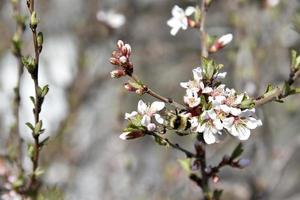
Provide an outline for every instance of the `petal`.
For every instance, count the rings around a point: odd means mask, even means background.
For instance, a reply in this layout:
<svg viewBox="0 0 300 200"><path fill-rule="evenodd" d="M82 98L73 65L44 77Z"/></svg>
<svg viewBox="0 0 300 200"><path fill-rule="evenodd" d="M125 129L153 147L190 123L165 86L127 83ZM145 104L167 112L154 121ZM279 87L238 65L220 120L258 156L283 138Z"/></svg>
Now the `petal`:
<svg viewBox="0 0 300 200"><path fill-rule="evenodd" d="M184 88L189 88L189 84L190 86L189 82L182 82L181 81L180 86Z"/></svg>
<svg viewBox="0 0 300 200"><path fill-rule="evenodd" d="M225 105L220 105L221 110L226 113L230 113L231 109L229 106Z"/></svg>
<svg viewBox="0 0 300 200"><path fill-rule="evenodd" d="M230 107L230 113L235 116L239 116L242 112L241 109L232 107Z"/></svg>
<svg viewBox="0 0 300 200"><path fill-rule="evenodd" d="M147 125L147 130L150 131L154 131L156 129L156 125L153 123L151 123Z"/></svg>
<svg viewBox="0 0 300 200"><path fill-rule="evenodd" d="M196 68L192 70L194 71L192 71L194 79L199 81L202 80L203 76L202 75L202 69L199 67Z"/></svg>
<svg viewBox="0 0 300 200"><path fill-rule="evenodd" d="M202 93L210 93L214 90L210 87L205 87L202 91Z"/></svg>
<svg viewBox="0 0 300 200"><path fill-rule="evenodd" d="M234 117L228 117L230 118L226 118L221 121L223 121L223 125L229 132L231 129L234 121Z"/></svg>
<svg viewBox="0 0 300 200"><path fill-rule="evenodd" d="M165 106L165 103L164 102L156 101L152 103L150 107L151 112L154 113L155 113L162 110Z"/></svg>
<svg viewBox="0 0 300 200"><path fill-rule="evenodd" d="M141 121L141 125L145 126L145 127L149 126L147 125L150 124L151 120L151 117L147 115L144 115Z"/></svg>
<svg viewBox="0 0 300 200"><path fill-rule="evenodd" d="M247 118L245 121L245 124L248 129L253 129L257 128L257 127L262 125L262 124L261 120L258 120L252 117L249 117L251 118Z"/></svg>
<svg viewBox="0 0 300 200"><path fill-rule="evenodd" d="M173 16L176 18L182 18L180 17L185 16L184 10L178 6L176 5L175 5L172 10L173 11L171 11Z"/></svg>
<svg viewBox="0 0 300 200"><path fill-rule="evenodd" d="M238 131L239 135L238 133L238 138L241 140L247 140L250 136L250 130L244 126L238 126Z"/></svg>
<svg viewBox="0 0 300 200"><path fill-rule="evenodd" d="M141 99L138 103L138 112L143 115L143 113L144 115L147 109L147 106Z"/></svg>
<svg viewBox="0 0 300 200"><path fill-rule="evenodd" d="M216 138L213 133L212 133L208 131L206 131L203 136L204 140L207 144L212 144L216 142Z"/></svg>
<svg viewBox="0 0 300 200"><path fill-rule="evenodd" d="M173 17L174 18L172 18L167 21L167 25L173 28L178 27L178 30L180 28L181 24L179 20Z"/></svg>
<svg viewBox="0 0 300 200"><path fill-rule="evenodd" d="M218 130L222 130L223 128L223 124L222 124L220 119L217 119L213 121L213 123L216 129Z"/></svg>
<svg viewBox="0 0 300 200"><path fill-rule="evenodd" d="M242 100L243 102L244 94L239 94L238 96L237 94L236 100L235 98L234 104L237 105L241 104Z"/></svg>
<svg viewBox="0 0 300 200"><path fill-rule="evenodd" d="M134 111L130 113L125 113L125 117L126 121L128 119L133 119L138 113L135 111Z"/></svg>
<svg viewBox="0 0 300 200"><path fill-rule="evenodd" d="M214 110L212 109L211 109L207 111L207 113L211 120L212 118L213 120L217 118L217 116Z"/></svg>
<svg viewBox="0 0 300 200"><path fill-rule="evenodd" d="M228 72L224 72L222 73L218 73L217 75L217 79L224 79L226 77L227 73Z"/></svg>
<svg viewBox="0 0 300 200"><path fill-rule="evenodd" d="M185 15L188 16L192 15L196 10L195 7L190 6L188 7L187 7L185 11Z"/></svg>
<svg viewBox="0 0 300 200"><path fill-rule="evenodd" d="M234 136L238 136L239 134L238 129L237 131L236 125L233 125L231 129L230 131L229 129L230 134Z"/></svg>
<svg viewBox="0 0 300 200"><path fill-rule="evenodd" d="M164 119L158 114L154 114L154 116L156 120L159 124L163 124L164 123Z"/></svg>
<svg viewBox="0 0 300 200"><path fill-rule="evenodd" d="M201 125L199 124L196 130L196 131L202 133L200 132L204 132L207 128L206 123L204 123Z"/></svg>

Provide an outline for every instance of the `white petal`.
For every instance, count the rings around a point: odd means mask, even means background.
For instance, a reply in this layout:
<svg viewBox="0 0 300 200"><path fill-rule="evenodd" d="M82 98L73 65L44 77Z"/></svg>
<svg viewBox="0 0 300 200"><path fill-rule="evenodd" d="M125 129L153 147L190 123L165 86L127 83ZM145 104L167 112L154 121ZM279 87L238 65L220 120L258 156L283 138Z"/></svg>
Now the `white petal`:
<svg viewBox="0 0 300 200"><path fill-rule="evenodd" d="M185 16L184 10L178 6L176 5L175 5L172 10L172 12L171 10L172 14L175 18L179 18L183 16Z"/></svg>
<svg viewBox="0 0 300 200"><path fill-rule="evenodd" d="M188 83L190 82L182 82L181 81L180 86L184 88L188 88L190 84Z"/></svg>
<svg viewBox="0 0 300 200"><path fill-rule="evenodd" d="M141 99L138 103L138 112L143 115L143 113L144 115L147 109L147 106Z"/></svg>
<svg viewBox="0 0 300 200"><path fill-rule="evenodd" d="M165 103L164 102L156 101L152 103L150 107L151 112L154 113L155 113L162 110L165 106Z"/></svg>
<svg viewBox="0 0 300 200"><path fill-rule="evenodd" d="M220 105L220 109L224 112L228 114L229 112L230 114L231 108L229 106L225 105Z"/></svg>
<svg viewBox="0 0 300 200"><path fill-rule="evenodd" d="M213 123L217 130L222 130L223 128L223 126L220 119L217 119L213 121Z"/></svg>
<svg viewBox="0 0 300 200"><path fill-rule="evenodd" d="M246 123L247 128L252 129L258 128L256 127L262 125L262 124L261 120L258 120L252 117L249 117L251 118L247 118L245 121L245 125Z"/></svg>
<svg viewBox="0 0 300 200"><path fill-rule="evenodd" d="M125 117L126 121L128 119L133 119L138 113L135 111L134 111L130 113L125 113Z"/></svg>
<svg viewBox="0 0 300 200"><path fill-rule="evenodd" d="M142 125L146 127L150 124L151 120L151 117L147 115L144 115L141 121L141 125Z"/></svg>
<svg viewBox="0 0 300 200"><path fill-rule="evenodd" d="M223 125L229 132L231 129L234 121L234 117L228 117L230 118L226 118L221 121L223 121Z"/></svg>
<svg viewBox="0 0 300 200"><path fill-rule="evenodd" d="M224 79L226 77L227 73L228 72L224 72L222 73L218 73L217 76L218 79Z"/></svg>
<svg viewBox="0 0 300 200"><path fill-rule="evenodd" d="M123 140L127 140L127 135L131 132L124 132L118 137Z"/></svg>
<svg viewBox="0 0 300 200"><path fill-rule="evenodd" d="M156 129L156 125L153 123L151 123L147 125L147 130L150 131L154 131Z"/></svg>
<svg viewBox="0 0 300 200"><path fill-rule="evenodd" d="M188 16L192 15L196 10L195 7L190 6L188 7L187 7L185 11L185 15Z"/></svg>
<svg viewBox="0 0 300 200"><path fill-rule="evenodd" d="M235 116L239 116L242 112L241 109L232 107L230 107L230 113Z"/></svg>
<svg viewBox="0 0 300 200"><path fill-rule="evenodd" d="M159 124L163 124L164 123L164 119L158 114L154 114L154 116L156 120Z"/></svg>
<svg viewBox="0 0 300 200"><path fill-rule="evenodd" d="M208 131L206 131L203 136L204 140L207 144L212 144L216 142L216 138L213 133L212 133Z"/></svg>
<svg viewBox="0 0 300 200"><path fill-rule="evenodd" d="M210 87L205 87L202 91L202 93L210 93L214 90Z"/></svg>
<svg viewBox="0 0 300 200"><path fill-rule="evenodd" d="M199 81L202 80L203 76L202 75L202 69L199 67L198 67L194 69L193 69L192 73L193 71L193 76L195 80Z"/></svg>
<svg viewBox="0 0 300 200"><path fill-rule="evenodd" d="M237 96L234 103L236 104L234 105L238 105L241 104L242 100L243 102L244 94L241 94L237 95Z"/></svg>
<svg viewBox="0 0 300 200"><path fill-rule="evenodd" d="M175 27L171 29L170 34L174 36L176 35L180 28L179 27Z"/></svg>
<svg viewBox="0 0 300 200"><path fill-rule="evenodd" d="M222 44L224 46L231 42L233 38L233 35L231 34L227 34L222 36L218 39L218 42Z"/></svg>
<svg viewBox="0 0 300 200"><path fill-rule="evenodd" d="M244 126L238 126L238 133L239 131L238 138L241 140L247 140L250 136L250 130Z"/></svg>
<svg viewBox="0 0 300 200"><path fill-rule="evenodd" d="M231 135L236 136L240 135L239 134L238 130L237 129L236 125L233 125L231 129L232 130L227 130L229 131Z"/></svg>
<svg viewBox="0 0 300 200"><path fill-rule="evenodd" d="M206 123L201 124L203 125L198 125L197 129L196 130L196 131L202 133L200 132L204 132L207 128Z"/></svg>
<svg viewBox="0 0 300 200"><path fill-rule="evenodd" d="M207 111L207 113L211 120L212 118L213 120L217 118L217 116L214 110L212 109L211 109Z"/></svg>

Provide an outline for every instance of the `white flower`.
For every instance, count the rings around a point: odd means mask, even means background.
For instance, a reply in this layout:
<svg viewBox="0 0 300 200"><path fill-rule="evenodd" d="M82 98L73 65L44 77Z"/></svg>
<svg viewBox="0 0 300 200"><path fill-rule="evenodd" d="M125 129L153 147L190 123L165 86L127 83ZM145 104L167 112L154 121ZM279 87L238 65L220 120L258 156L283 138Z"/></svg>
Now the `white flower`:
<svg viewBox="0 0 300 200"><path fill-rule="evenodd" d="M199 105L201 101L200 97L198 97L198 95L196 91L192 90L187 90L187 92L185 96L184 97L184 102L191 108L195 107Z"/></svg>
<svg viewBox="0 0 300 200"><path fill-rule="evenodd" d="M191 122L191 126L193 131L201 133L203 133L203 136L204 140L207 144L211 144L219 142L220 137L222 134L221 129L222 131L223 127L221 120L218 117L214 110L210 109L212 110L204 111L201 116L201 118L205 121L201 124L198 120L198 117L193 117L190 122Z"/></svg>
<svg viewBox="0 0 300 200"><path fill-rule="evenodd" d="M12 190L10 191L9 191L1 195L1 199L4 200L22 200L22 199L21 195L20 195L14 191Z"/></svg>
<svg viewBox="0 0 300 200"><path fill-rule="evenodd" d="M187 7L186 10L184 10L178 6L176 5L175 5L172 10L172 15L173 17L167 21L167 25L171 27L172 28L170 32L173 36L177 34L177 32L181 29L186 30L188 27L188 19L187 17L191 15L195 12L195 8L193 7Z"/></svg>
<svg viewBox="0 0 300 200"><path fill-rule="evenodd" d="M148 131L153 131L156 129L156 125L150 121L153 116L157 122L161 124L163 124L164 120L157 112L161 111L165 106L165 103L157 101L153 102L150 106L147 106L141 99L138 103L138 113L142 115L141 125L146 126Z"/></svg>
<svg viewBox="0 0 300 200"><path fill-rule="evenodd" d="M102 22L106 24L115 29L120 28L126 21L126 19L124 15L117 13L116 12L112 10L107 11L99 10L97 14L97 19Z"/></svg>
<svg viewBox="0 0 300 200"><path fill-rule="evenodd" d="M250 136L251 133L250 130L257 128L257 127L262 125L262 124L261 120L259 120L253 117L254 113L255 113L255 109L247 109L243 111L242 111L239 116L235 117L231 117L223 119L223 125L229 132L232 135L239 138L241 140L247 140Z"/></svg>

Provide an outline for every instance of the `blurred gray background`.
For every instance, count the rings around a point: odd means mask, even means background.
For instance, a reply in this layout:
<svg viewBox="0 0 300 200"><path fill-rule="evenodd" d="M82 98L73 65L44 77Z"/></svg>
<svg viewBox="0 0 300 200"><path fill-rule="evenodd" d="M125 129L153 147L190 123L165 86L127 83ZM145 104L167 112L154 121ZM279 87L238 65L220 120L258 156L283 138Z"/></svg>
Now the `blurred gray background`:
<svg viewBox="0 0 300 200"><path fill-rule="evenodd" d="M182 102L184 91L178 83L192 78L191 70L200 64L200 47L199 32L195 30L180 31L176 37L170 35L166 22L171 16L171 9L176 4L182 7L199 3L191 0L59 0L38 0L37 5L38 15L41 20L39 28L44 32L45 44L41 55L40 76L41 84L50 84L50 92L43 107L42 116L46 129L45 136L50 135L52 139L49 144L42 152L42 165L47 169L43 179L48 186L57 186L65 195L66 200L92 200L96 199L119 200L164 200L199 199L201 192L179 165L176 159L185 158L183 154L174 150L158 146L150 137L129 141L121 141L118 137L122 130L124 113L134 110L140 97L123 92L122 85L126 80L111 80L109 73L113 68L108 61L117 40L121 39L130 43L133 49L132 58L136 72L153 90ZM264 91L268 83L279 84L288 78L291 48L300 51L300 2L295 0L268 1L256 0L214 0L207 17L206 29L209 34L219 36L232 32L234 36L233 42L217 54L212 56L217 62L225 65L224 70L228 72L225 83L241 92L246 90L251 96L257 96ZM262 107L257 111L265 126L253 132L250 139L244 143L246 148L245 157L252 159L252 164L244 170L225 169L221 174L221 181L214 186L225 190L223 199L248 200L252 199L293 200L300 199L300 95L287 98L284 104L272 103ZM0 0L0 7L0 151L5 152L4 144L10 127L14 120L11 108L13 92L17 77L17 62L10 50L10 42L15 26L12 16L12 9L8 0ZM33 94L34 89L27 72L22 76L21 131L22 138L31 143L30 131L25 126L25 122L33 120L29 96ZM224 142L209 146L209 162L214 164L226 153L230 153L237 140L228 137ZM98 12L112 10L125 16L125 22L120 28L114 28L97 17ZM24 55L32 53L31 34L28 28L24 36ZM194 138L171 136L172 139L180 142L191 150ZM24 158L24 167L29 170L31 164L28 158ZM150 97L143 96L142 99L153 101ZM24 0L23 13L27 13Z"/></svg>

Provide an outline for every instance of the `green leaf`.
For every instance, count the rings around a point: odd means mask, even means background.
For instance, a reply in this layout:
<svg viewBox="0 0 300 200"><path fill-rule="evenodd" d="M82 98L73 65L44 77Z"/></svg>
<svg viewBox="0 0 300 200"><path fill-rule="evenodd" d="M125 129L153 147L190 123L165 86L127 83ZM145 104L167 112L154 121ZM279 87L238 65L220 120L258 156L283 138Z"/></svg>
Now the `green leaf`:
<svg viewBox="0 0 300 200"><path fill-rule="evenodd" d="M27 152L28 156L32 159L34 155L35 149L33 145L32 144L28 144L27 148Z"/></svg>
<svg viewBox="0 0 300 200"><path fill-rule="evenodd" d="M167 140L157 135L154 135L155 142L160 145L163 146L168 146L168 142L166 141Z"/></svg>
<svg viewBox="0 0 300 200"><path fill-rule="evenodd" d="M223 192L223 190L220 190L216 189L215 191L214 189L213 195L213 199L218 200L222 199L221 198L221 196Z"/></svg>
<svg viewBox="0 0 300 200"><path fill-rule="evenodd" d="M49 91L49 86L47 85L43 87L41 93L41 97L45 97Z"/></svg>
<svg viewBox="0 0 300 200"><path fill-rule="evenodd" d="M290 92L292 91L290 86L286 81L284 85L283 84L282 93L283 96L287 96L292 93Z"/></svg>
<svg viewBox="0 0 300 200"><path fill-rule="evenodd" d="M47 137L43 140L40 142L40 146L42 147L48 144L48 143L50 139L49 135L48 137Z"/></svg>
<svg viewBox="0 0 300 200"><path fill-rule="evenodd" d="M43 175L45 171L41 168L39 166L34 172L34 173L37 177L42 175L42 173Z"/></svg>
<svg viewBox="0 0 300 200"><path fill-rule="evenodd" d="M300 69L300 57L295 50L292 50L291 53L291 64L292 70L296 70Z"/></svg>
<svg viewBox="0 0 300 200"><path fill-rule="evenodd" d="M254 99L249 98L248 99L244 99L241 103L240 108L244 109L253 108L255 105L254 101L252 100Z"/></svg>
<svg viewBox="0 0 300 200"><path fill-rule="evenodd" d="M29 127L33 132L35 128L34 127L30 122L26 122L28 123L25 123L27 127Z"/></svg>
<svg viewBox="0 0 300 200"><path fill-rule="evenodd" d="M196 23L199 23L201 19L202 15L201 16L201 11L199 7L200 6L196 6L195 8L194 19Z"/></svg>
<svg viewBox="0 0 300 200"><path fill-rule="evenodd" d="M30 96L30 99L33 104L34 106L35 104L35 98L32 96Z"/></svg>
<svg viewBox="0 0 300 200"><path fill-rule="evenodd" d="M182 168L186 173L191 173L191 168L190 164L191 162L191 158L187 158L183 159L177 159L177 160Z"/></svg>
<svg viewBox="0 0 300 200"><path fill-rule="evenodd" d="M232 159L230 160L233 160L239 157L243 152L244 151L242 143L239 143L236 147L232 153L230 158Z"/></svg>
<svg viewBox="0 0 300 200"><path fill-rule="evenodd" d="M41 134L42 127L43 123L41 119L35 126L34 130L34 134L37 135Z"/></svg>

